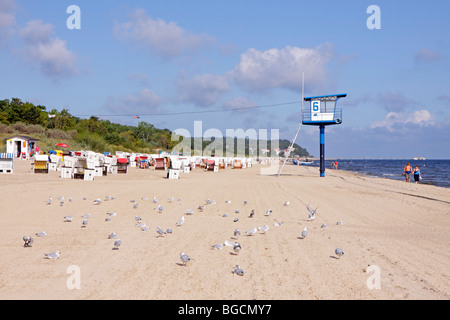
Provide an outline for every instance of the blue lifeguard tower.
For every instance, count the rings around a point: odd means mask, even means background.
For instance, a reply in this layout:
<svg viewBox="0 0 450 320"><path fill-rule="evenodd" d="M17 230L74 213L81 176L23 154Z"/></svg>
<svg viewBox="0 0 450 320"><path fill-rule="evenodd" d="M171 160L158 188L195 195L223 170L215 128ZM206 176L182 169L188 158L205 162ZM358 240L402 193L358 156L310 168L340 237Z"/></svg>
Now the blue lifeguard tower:
<svg viewBox="0 0 450 320"><path fill-rule="evenodd" d="M302 108L302 124L305 125L319 126L320 132L320 176L325 177L325 160L324 156L325 150L325 126L330 125L342 124L342 109L335 108L338 100L347 96L346 92L345 94L339 94L319 96L305 97L304 100L310 102L309 108Z"/></svg>

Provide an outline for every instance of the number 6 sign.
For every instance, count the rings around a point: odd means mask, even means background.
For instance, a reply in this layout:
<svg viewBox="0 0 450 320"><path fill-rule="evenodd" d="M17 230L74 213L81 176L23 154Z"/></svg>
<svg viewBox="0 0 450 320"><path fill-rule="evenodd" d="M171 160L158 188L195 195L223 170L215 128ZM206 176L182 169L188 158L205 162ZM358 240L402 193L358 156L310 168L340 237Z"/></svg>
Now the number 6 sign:
<svg viewBox="0 0 450 320"><path fill-rule="evenodd" d="M320 100L314 100L312 101L311 102L311 120L317 120L319 119L320 107Z"/></svg>

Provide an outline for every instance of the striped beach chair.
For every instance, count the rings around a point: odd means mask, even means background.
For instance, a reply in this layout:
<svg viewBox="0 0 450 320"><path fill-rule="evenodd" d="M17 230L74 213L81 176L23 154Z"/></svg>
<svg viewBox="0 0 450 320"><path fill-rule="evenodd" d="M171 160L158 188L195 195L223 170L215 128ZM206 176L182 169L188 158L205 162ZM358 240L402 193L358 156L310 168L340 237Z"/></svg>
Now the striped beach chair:
<svg viewBox="0 0 450 320"><path fill-rule="evenodd" d="M0 173L4 173L11 174L13 173L13 161L14 157L13 153L0 153Z"/></svg>

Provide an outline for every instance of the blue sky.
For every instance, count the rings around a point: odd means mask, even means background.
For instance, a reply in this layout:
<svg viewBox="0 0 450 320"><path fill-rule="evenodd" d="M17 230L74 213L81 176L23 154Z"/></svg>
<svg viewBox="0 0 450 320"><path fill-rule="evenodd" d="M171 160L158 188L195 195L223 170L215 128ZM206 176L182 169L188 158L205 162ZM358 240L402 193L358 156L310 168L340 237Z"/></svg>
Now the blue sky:
<svg viewBox="0 0 450 320"><path fill-rule="evenodd" d="M368 157L407 158L418 156L433 158L450 158L450 36L449 1L274 1L99 1L38 1L0 0L0 99L17 98L46 106L48 110L65 108L78 116L98 115L115 122L132 125L145 121L170 130L184 128L193 134L195 121L202 121L203 131L214 127L225 134L226 129L279 129L281 138L292 139L300 119L302 73L305 72L305 96L347 93L348 97L338 102L343 109L343 124L326 128L326 157ZM316 157L319 153L319 132L317 128L303 126L296 141ZM71 16L66 11L71 4L80 7L81 29L67 29L67 19ZM371 4L380 7L381 29L369 30L366 23L371 14L366 11ZM280 105L272 107L214 113L210 112L164 116L154 114L207 111L271 105ZM140 115L140 120L135 119L130 115Z"/></svg>

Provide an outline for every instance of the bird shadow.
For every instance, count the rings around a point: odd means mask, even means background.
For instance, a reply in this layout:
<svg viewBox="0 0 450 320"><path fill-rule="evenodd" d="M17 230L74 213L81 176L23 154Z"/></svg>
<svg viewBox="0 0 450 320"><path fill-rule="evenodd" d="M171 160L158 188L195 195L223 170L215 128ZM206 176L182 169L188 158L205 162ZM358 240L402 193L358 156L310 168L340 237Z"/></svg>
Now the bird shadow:
<svg viewBox="0 0 450 320"><path fill-rule="evenodd" d="M176 265L183 267L185 267L188 266L182 263L176 263Z"/></svg>
<svg viewBox="0 0 450 320"><path fill-rule="evenodd" d="M300 236L296 238L302 240L306 238L301 236Z"/></svg>
<svg viewBox="0 0 450 320"><path fill-rule="evenodd" d="M336 256L331 255L330 257L329 255L330 258L337 259L339 260L340 258Z"/></svg>

